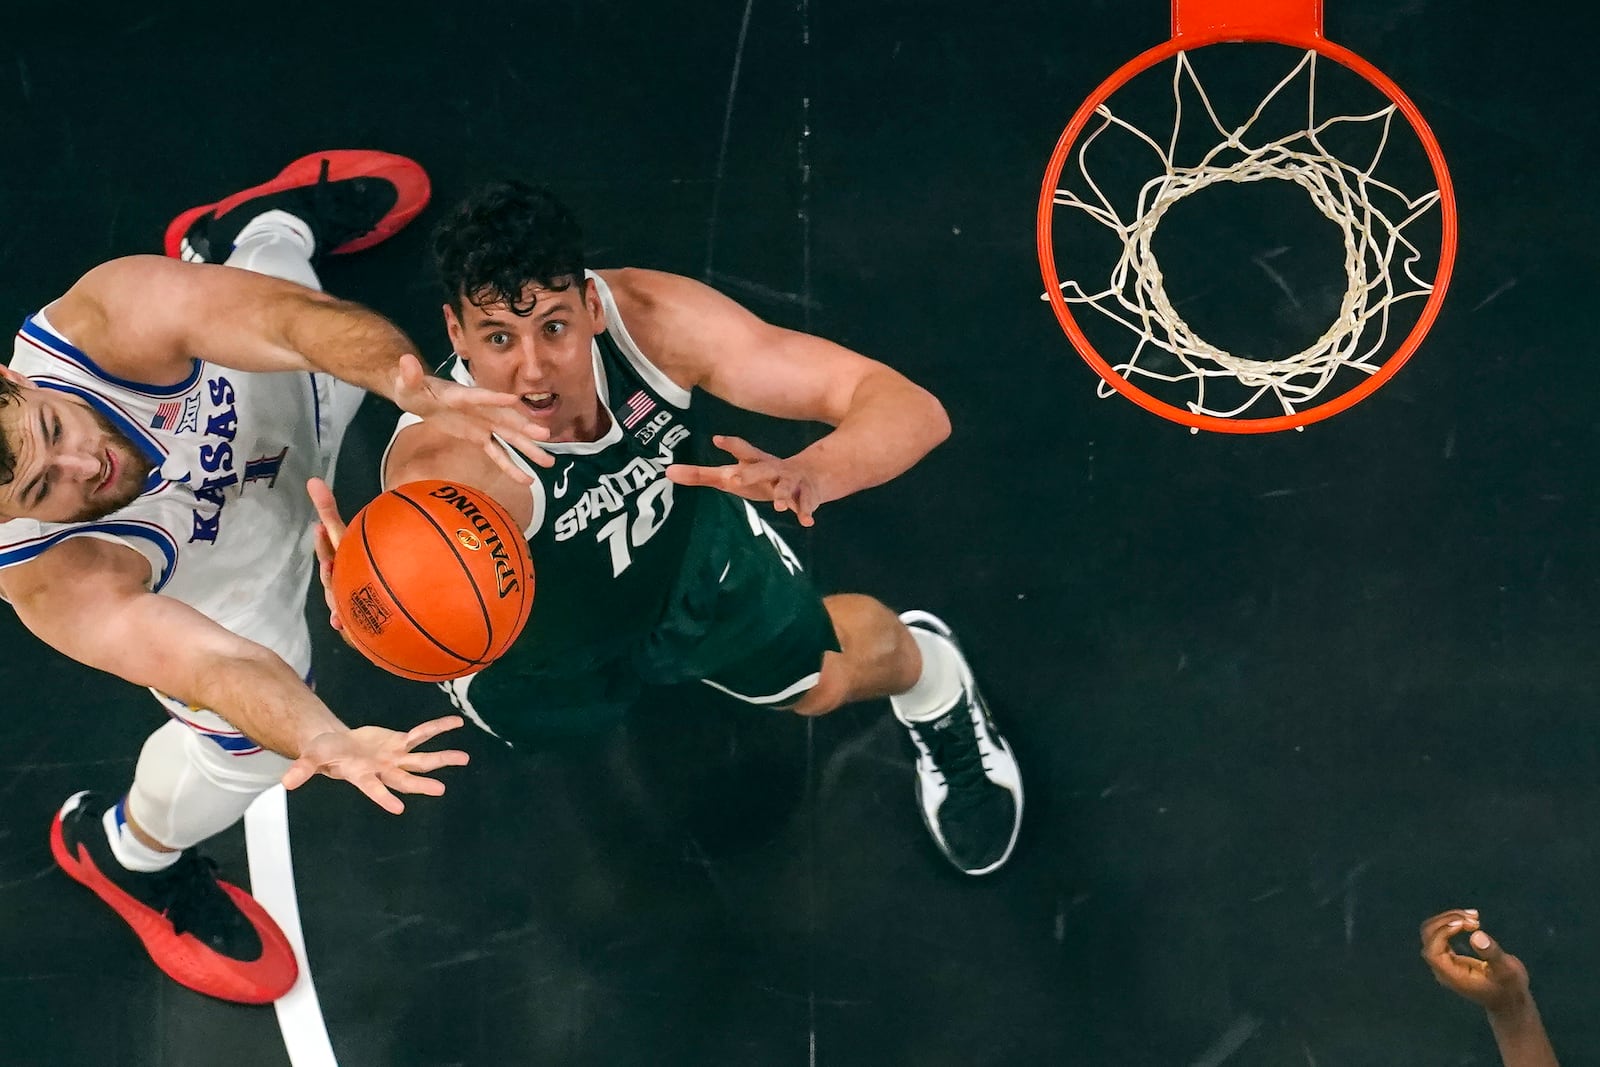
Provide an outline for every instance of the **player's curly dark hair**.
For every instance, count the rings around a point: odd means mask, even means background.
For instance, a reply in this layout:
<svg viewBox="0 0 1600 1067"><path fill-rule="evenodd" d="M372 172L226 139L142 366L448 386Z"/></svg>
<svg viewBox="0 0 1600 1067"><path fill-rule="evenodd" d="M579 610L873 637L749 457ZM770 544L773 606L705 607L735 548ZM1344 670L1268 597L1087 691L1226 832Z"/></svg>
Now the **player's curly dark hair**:
<svg viewBox="0 0 1600 1067"><path fill-rule="evenodd" d="M14 478L16 458L15 452L5 434L0 432L0 484L7 484ZM0 410L21 401L21 391L18 385L8 378L0 377Z"/></svg>
<svg viewBox="0 0 1600 1067"><path fill-rule="evenodd" d="M584 279L583 237L575 216L550 190L518 180L508 180L484 186L454 206L433 231L433 249L436 267L451 304L461 314L463 298L480 307L502 304L519 316L532 312L535 301L522 299L529 284L561 292Z"/></svg>

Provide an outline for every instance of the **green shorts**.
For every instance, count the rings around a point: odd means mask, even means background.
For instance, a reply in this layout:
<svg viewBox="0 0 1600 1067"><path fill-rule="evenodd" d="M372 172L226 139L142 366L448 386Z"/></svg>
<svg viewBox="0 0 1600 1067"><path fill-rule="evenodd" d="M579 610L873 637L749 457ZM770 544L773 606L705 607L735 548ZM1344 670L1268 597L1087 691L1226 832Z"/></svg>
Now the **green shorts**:
<svg viewBox="0 0 1600 1067"><path fill-rule="evenodd" d="M660 620L642 640L580 671L567 672L550 666L501 662L477 675L441 685L458 708L479 725L514 745L537 746L589 735L619 722L646 686L667 686L696 680L747 703L777 708L794 703L818 682L824 653L841 649L829 614L794 554L749 503L727 497L723 517L690 574L681 580Z"/></svg>

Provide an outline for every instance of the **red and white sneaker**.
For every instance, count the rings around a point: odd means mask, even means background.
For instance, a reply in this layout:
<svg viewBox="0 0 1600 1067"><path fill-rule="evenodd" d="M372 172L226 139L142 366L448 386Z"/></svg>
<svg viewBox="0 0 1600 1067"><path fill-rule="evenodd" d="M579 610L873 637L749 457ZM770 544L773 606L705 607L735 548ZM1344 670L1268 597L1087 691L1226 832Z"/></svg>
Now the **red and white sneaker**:
<svg viewBox="0 0 1600 1067"><path fill-rule="evenodd" d="M173 866L155 873L133 872L121 866L112 853L101 821L108 804L106 798L83 791L68 799L52 823L49 842L57 863L70 877L91 889L131 926L158 967L177 982L200 993L237 1003L266 1004L286 994L298 977L298 966L288 939L261 906L244 891L215 877L215 864L192 848L185 851Z"/></svg>
<svg viewBox="0 0 1600 1067"><path fill-rule="evenodd" d="M272 180L179 214L166 228L164 247L166 256L197 262L222 263L231 255L234 239L250 221L269 211L283 210L308 224L316 244L314 259L330 254L346 254L369 248L396 234L421 212L432 196L428 173L417 162L399 155L367 150L332 150L296 159Z"/></svg>

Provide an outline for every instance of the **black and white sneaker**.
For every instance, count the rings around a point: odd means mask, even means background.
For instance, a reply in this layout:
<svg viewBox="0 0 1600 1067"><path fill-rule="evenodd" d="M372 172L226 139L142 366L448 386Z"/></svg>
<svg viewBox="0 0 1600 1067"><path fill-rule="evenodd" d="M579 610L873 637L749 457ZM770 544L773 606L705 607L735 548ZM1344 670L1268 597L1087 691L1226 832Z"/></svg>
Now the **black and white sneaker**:
<svg viewBox="0 0 1600 1067"><path fill-rule="evenodd" d="M966 874L981 875L997 870L1010 857L1020 829L1024 794L1018 765L1006 741L995 728L988 709L950 628L936 617L924 611L906 611L898 617L907 626L936 634L951 642L959 659L962 693L948 712L930 721L912 723L902 719L918 752L916 792L925 825L947 858Z"/></svg>
<svg viewBox="0 0 1600 1067"><path fill-rule="evenodd" d="M167 256L192 262L223 263L231 255L234 240L249 222L270 211L283 211L307 224L315 243L314 259L359 251L383 241L405 227L427 205L432 191L426 171L412 159L394 154L361 150L332 150L309 155L294 161L272 179L214 202L190 208L168 223L163 246Z"/></svg>

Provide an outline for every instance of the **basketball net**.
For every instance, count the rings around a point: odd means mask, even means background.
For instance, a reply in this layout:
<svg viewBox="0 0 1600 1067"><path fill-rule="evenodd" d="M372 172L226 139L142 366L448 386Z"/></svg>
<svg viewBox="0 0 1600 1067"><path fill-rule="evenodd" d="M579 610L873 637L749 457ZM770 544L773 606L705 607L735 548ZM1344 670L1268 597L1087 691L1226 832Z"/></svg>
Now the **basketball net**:
<svg viewBox="0 0 1600 1067"><path fill-rule="evenodd" d="M1398 109L1394 103L1370 113L1317 118L1317 52L1307 50L1292 71L1275 85L1243 123L1229 128L1220 118L1187 55L1179 51L1173 62L1174 121L1166 146L1113 111L1109 101L1095 110L1096 123L1081 139L1074 160L1088 187L1085 197L1058 185L1054 204L1079 211L1114 234L1123 247L1104 288L1091 292L1074 279L1059 283L1066 301L1091 308L1129 330L1137 338L1131 356L1112 367L1127 380L1193 385L1194 397L1185 404L1195 414L1231 419L1262 401L1288 415L1314 400L1344 367L1370 376L1382 366L1392 309L1400 302L1430 295L1434 286L1415 272L1423 254L1405 234L1409 226L1438 207L1439 188L1413 197L1376 177ZM1191 329L1169 299L1152 241L1164 216L1178 201L1221 182L1244 183L1266 180L1290 181L1299 186L1342 234L1348 283L1337 316L1324 333L1302 351L1269 360L1242 358L1206 341ZM1163 172L1143 183L1131 218L1123 218L1092 176L1086 154L1100 136L1114 126L1138 138L1158 154ZM1222 139L1194 163L1178 159L1186 84L1198 98L1204 118ZM1295 83L1304 83L1305 128L1274 138L1253 128L1273 101L1300 92ZM1321 143L1330 129L1351 124L1369 125L1377 146L1370 160L1353 163L1338 158ZM1226 390L1226 403L1208 399L1208 382L1226 376L1246 388L1241 402L1237 386ZM1102 381L1099 395L1110 395L1112 386Z"/></svg>

